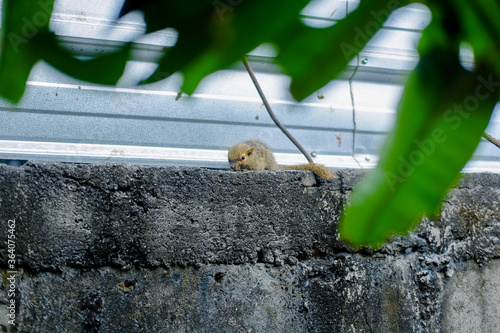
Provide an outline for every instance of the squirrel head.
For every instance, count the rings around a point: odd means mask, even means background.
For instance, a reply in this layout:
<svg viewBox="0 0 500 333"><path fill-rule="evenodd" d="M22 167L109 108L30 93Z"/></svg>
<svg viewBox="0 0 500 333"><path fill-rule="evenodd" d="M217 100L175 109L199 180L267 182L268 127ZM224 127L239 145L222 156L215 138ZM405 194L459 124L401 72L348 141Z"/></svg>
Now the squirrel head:
<svg viewBox="0 0 500 333"><path fill-rule="evenodd" d="M228 159L230 168L236 170L249 169L249 164L253 156L252 155L254 148L246 144L242 143L229 148L228 155Z"/></svg>

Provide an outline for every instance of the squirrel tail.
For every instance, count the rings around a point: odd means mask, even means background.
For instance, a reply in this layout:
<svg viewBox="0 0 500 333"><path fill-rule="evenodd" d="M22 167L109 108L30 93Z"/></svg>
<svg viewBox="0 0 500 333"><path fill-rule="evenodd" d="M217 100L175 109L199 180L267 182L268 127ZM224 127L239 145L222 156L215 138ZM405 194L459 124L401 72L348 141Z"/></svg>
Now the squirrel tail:
<svg viewBox="0 0 500 333"><path fill-rule="evenodd" d="M280 166L281 169L290 170L306 170L314 172L317 175L325 179L331 179L338 178L337 174L331 170L323 166L317 165L313 163L308 163L310 164L285 166L281 165Z"/></svg>

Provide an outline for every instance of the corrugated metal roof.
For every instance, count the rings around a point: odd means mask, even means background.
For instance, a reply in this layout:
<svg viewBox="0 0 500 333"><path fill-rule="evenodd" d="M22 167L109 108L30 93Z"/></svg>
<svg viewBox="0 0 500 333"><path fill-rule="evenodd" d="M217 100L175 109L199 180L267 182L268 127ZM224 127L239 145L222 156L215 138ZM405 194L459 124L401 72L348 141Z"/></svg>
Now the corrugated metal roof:
<svg viewBox="0 0 500 333"><path fill-rule="evenodd" d="M76 80L61 73L42 62L36 65L30 77L25 96L17 106L0 100L0 158L95 162L99 163L122 162L227 167L227 147L248 139L261 139L275 151L278 162L286 164L302 163L306 160L272 122L242 64L235 64L232 68L215 73L204 79L194 94L178 98L182 77L178 73L159 83L137 86L138 82L153 72L156 66L152 61L161 55L164 47L175 45L177 34L172 28L144 36L145 26L141 13L131 13L114 24L123 1L104 0L68 1L56 1L51 27L60 37L62 44L83 56L112 50L123 41L136 40L133 57L117 87L100 86ZM411 5L398 10L390 16L386 23L339 79L333 81L300 103L295 102L288 90L290 78L282 74L274 59L276 52L272 45L263 45L250 53L249 60L277 116L308 151L315 152L317 162L336 168L354 168L375 166L377 153L387 133L392 128L396 109L407 75L418 63L416 48L423 28L430 22L430 12L423 5ZM354 9L360 1L313 0L302 12L304 23L317 27L330 26ZM500 151L487 142L481 142L472 162L467 166L469 171L500 171ZM500 111L498 106L487 131L494 136L500 137ZM472 56L464 50L464 65L472 66Z"/></svg>

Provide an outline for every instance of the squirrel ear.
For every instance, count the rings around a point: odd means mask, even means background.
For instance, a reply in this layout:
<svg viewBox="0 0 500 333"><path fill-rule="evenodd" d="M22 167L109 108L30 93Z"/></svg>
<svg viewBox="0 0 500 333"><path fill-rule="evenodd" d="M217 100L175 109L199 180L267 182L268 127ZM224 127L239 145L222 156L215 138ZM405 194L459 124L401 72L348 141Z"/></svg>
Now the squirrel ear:
<svg viewBox="0 0 500 333"><path fill-rule="evenodd" d="M247 155L249 155L254 151L254 147L250 148L247 152Z"/></svg>

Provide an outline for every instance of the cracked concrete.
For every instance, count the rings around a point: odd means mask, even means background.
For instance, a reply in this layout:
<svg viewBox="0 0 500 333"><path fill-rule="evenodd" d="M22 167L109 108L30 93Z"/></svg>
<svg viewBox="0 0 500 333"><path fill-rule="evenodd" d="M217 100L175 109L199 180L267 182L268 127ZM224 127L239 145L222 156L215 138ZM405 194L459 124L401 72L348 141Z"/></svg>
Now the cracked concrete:
<svg viewBox="0 0 500 333"><path fill-rule="evenodd" d="M489 174L467 175L446 199L440 213L428 218L407 237L396 237L378 251L354 251L340 241L336 231L339 215L352 189L362 176L360 171L341 171L339 180L326 181L302 171L237 172L191 168L114 165L28 163L22 167L0 166L0 239L8 240L9 221L15 221L15 297L9 295L11 273L7 240L0 249L0 259L3 282L0 286L0 325L3 331L14 331L14 326L8 323L9 301L15 300L15 328L20 332L373 332L493 332L499 324L496 314L500 309L500 211L500 176Z"/></svg>

